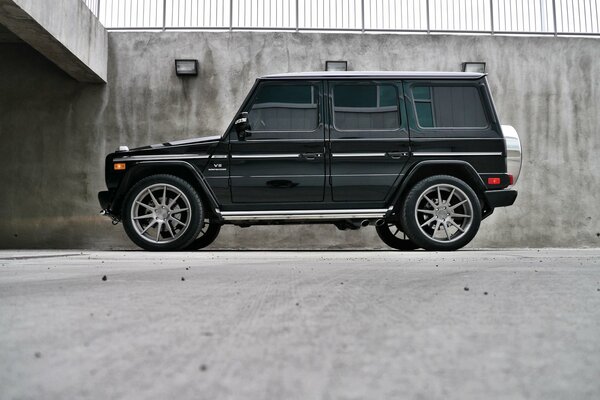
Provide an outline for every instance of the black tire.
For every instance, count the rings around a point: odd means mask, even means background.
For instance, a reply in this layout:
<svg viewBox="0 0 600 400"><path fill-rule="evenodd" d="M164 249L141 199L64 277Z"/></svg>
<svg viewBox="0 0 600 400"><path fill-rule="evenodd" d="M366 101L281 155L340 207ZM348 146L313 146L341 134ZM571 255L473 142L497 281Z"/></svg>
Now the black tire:
<svg viewBox="0 0 600 400"><path fill-rule="evenodd" d="M453 176L437 175L425 179L412 186L403 204L402 213L403 225L406 229L406 233L418 246L430 251L453 251L461 248L468 244L475 236L481 223L481 205L478 197L474 191L467 183Z"/></svg>
<svg viewBox="0 0 600 400"><path fill-rule="evenodd" d="M215 223L211 223L207 220L205 220L198 237L185 249L189 251L198 250L206 247L213 243L219 235L221 227L221 224Z"/></svg>
<svg viewBox="0 0 600 400"><path fill-rule="evenodd" d="M153 251L171 251L185 249L198 236L204 220L204 214L201 200L197 192L187 181L172 175L159 174L150 176L141 180L130 189L126 196L122 213L122 219L125 231L131 240L142 249Z"/></svg>
<svg viewBox="0 0 600 400"><path fill-rule="evenodd" d="M411 251L420 247L415 243L404 233L400 224L398 223L387 222L380 226L376 226L376 230L378 235L383 242L390 247L398 250L405 251Z"/></svg>

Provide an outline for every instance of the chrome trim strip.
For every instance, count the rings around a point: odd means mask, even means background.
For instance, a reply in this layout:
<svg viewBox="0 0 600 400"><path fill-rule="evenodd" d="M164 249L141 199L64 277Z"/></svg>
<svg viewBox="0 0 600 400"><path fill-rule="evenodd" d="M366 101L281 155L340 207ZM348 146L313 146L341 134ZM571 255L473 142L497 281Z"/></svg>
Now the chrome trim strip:
<svg viewBox="0 0 600 400"><path fill-rule="evenodd" d="M332 174L331 177L351 177L370 176L404 176L401 174L385 174L381 173L381 174L376 173L372 174L360 174L356 173L358 174Z"/></svg>
<svg viewBox="0 0 600 400"><path fill-rule="evenodd" d="M207 155L185 154L174 154L172 155L149 155L129 156L125 156L113 159L114 162L123 161L133 161L140 160L138 161L157 160L172 160L195 159L206 159L210 157Z"/></svg>
<svg viewBox="0 0 600 400"><path fill-rule="evenodd" d="M308 139L298 138L296 139L276 139L277 142L303 142L301 143L307 142L322 143L324 139ZM245 140L250 143L257 142L271 142L275 139L260 139L250 138ZM252 131L255 132L257 131Z"/></svg>
<svg viewBox="0 0 600 400"><path fill-rule="evenodd" d="M226 155L213 155L212 158L215 159L226 159L229 157Z"/></svg>
<svg viewBox="0 0 600 400"><path fill-rule="evenodd" d="M378 218L384 217L388 209L349 209L347 210L295 210L261 211L222 211L221 215L225 221L263 220L307 220L330 219Z"/></svg>
<svg viewBox="0 0 600 400"><path fill-rule="evenodd" d="M384 153L334 153L333 152L332 157L380 157L384 157L388 154Z"/></svg>
<svg viewBox="0 0 600 400"><path fill-rule="evenodd" d="M267 159L274 158L300 158L300 154L298 153L296 154L262 154L240 155L231 155L231 158L236 159L257 159L263 158Z"/></svg>
<svg viewBox="0 0 600 400"><path fill-rule="evenodd" d="M350 142L372 142L374 138L332 138L328 141L333 142L337 142L341 141ZM375 140L380 141L393 141L403 143L409 143L409 139L407 135L406 137L396 137L382 138L378 138ZM399 129L404 132L407 130L403 129ZM437 141L440 138L436 138Z"/></svg>
<svg viewBox="0 0 600 400"><path fill-rule="evenodd" d="M448 151L450 152L413 152L412 155L415 156L501 156L503 152L454 152Z"/></svg>
<svg viewBox="0 0 600 400"><path fill-rule="evenodd" d="M259 175L237 176L232 176L232 178L281 178L283 179L288 178L292 178L313 177L323 177L324 179L324 174L307 174L305 175Z"/></svg>

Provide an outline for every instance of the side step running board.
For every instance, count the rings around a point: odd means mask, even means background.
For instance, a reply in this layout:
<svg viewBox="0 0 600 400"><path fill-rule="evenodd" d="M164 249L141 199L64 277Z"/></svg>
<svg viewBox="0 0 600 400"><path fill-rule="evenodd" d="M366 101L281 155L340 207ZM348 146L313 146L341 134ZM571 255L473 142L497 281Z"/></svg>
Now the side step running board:
<svg viewBox="0 0 600 400"><path fill-rule="evenodd" d="M389 209L344 209L342 210L288 210L266 211L221 211L220 213L223 220L228 221L274 220L300 220L357 219L384 218Z"/></svg>

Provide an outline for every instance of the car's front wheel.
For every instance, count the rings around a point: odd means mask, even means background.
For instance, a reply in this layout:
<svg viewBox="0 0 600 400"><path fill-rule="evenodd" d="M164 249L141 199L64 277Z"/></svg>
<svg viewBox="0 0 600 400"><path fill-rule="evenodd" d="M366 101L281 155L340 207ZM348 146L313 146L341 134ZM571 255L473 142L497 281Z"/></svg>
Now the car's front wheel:
<svg viewBox="0 0 600 400"><path fill-rule="evenodd" d="M411 251L417 249L418 247L404 232L399 222L386 222L380 226L376 226L376 230L378 235L383 242L392 248L403 251Z"/></svg>
<svg viewBox="0 0 600 400"><path fill-rule="evenodd" d="M408 193L402 211L403 222L409 237L419 246L427 250L444 251L456 250L468 244L475 236L479 228L481 220L481 206L477 195L469 185L456 177L444 175L439 175L424 179L416 184Z"/></svg>
<svg viewBox="0 0 600 400"><path fill-rule="evenodd" d="M206 219L200 231L199 235L186 249L191 251L194 250L198 250L204 248L208 246L215 241L220 232L221 224L211 222L207 219Z"/></svg>
<svg viewBox="0 0 600 400"><path fill-rule="evenodd" d="M194 188L187 181L175 176L163 174L150 176L141 180L129 190L125 200L122 217L125 230L130 239L143 249L157 251L168 251L185 249L198 235L204 219L201 200Z"/></svg>

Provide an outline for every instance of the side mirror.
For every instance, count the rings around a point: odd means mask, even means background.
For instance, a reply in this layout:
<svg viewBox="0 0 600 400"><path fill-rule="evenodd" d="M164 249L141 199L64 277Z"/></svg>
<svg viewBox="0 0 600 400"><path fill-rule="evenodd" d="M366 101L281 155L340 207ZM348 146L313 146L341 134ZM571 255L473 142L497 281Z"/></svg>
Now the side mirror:
<svg viewBox="0 0 600 400"><path fill-rule="evenodd" d="M239 141L244 141L247 136L250 136L250 126L248 120L248 112L242 112L235 121L234 123L238 138Z"/></svg>

